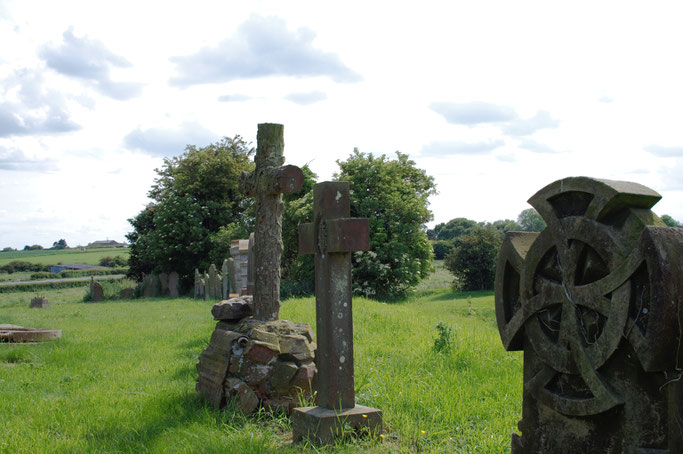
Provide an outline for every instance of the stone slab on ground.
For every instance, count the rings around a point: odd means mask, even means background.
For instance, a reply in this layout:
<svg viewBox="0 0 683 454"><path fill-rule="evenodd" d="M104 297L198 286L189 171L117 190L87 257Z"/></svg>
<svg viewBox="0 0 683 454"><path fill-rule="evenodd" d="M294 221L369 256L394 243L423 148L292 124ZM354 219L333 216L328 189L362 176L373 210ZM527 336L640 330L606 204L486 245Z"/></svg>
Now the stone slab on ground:
<svg viewBox="0 0 683 454"><path fill-rule="evenodd" d="M38 329L34 328L27 328L15 325L2 324L4 325L0 325L0 342L18 343L21 342L33 342L53 340L61 338L62 334L61 330Z"/></svg>

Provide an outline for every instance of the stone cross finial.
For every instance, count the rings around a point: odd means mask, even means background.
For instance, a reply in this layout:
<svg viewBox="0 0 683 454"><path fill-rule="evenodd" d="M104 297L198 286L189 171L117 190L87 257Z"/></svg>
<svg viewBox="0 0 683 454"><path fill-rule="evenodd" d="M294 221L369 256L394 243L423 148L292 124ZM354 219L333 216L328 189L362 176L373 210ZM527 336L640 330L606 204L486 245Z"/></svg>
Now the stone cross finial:
<svg viewBox="0 0 683 454"><path fill-rule="evenodd" d="M292 419L295 442L307 437L324 443L333 440L338 433L339 424L347 424L353 427L365 427L373 431L381 427L381 410L355 405L353 351L352 291L351 252L369 249L369 219L350 218L349 182L324 182L314 186L314 223L299 226L299 252L303 254L314 254L315 266L315 277L317 345L316 362L318 369L318 407L295 408Z"/></svg>
<svg viewBox="0 0 683 454"><path fill-rule="evenodd" d="M543 188L529 200L548 225L541 233L509 232L498 255L495 299L497 322L503 344L507 350L524 350L524 392L522 418L518 424L523 436L513 435L512 454L596 452L605 453L683 452L683 387L681 383L683 350L683 229L666 227L649 209L662 197L647 187L634 183L577 177L559 180Z"/></svg>
<svg viewBox="0 0 683 454"><path fill-rule="evenodd" d="M284 160L283 152L284 146L283 125L275 124L259 124L257 135L257 150L255 158L256 167L253 172L241 174L240 189L246 194L256 199L255 239L256 248L255 261L255 276L253 302L254 318L265 321L278 319L280 303L280 263L282 251L282 193L290 193L298 191L303 185L304 177L301 169L293 165L283 166Z"/></svg>

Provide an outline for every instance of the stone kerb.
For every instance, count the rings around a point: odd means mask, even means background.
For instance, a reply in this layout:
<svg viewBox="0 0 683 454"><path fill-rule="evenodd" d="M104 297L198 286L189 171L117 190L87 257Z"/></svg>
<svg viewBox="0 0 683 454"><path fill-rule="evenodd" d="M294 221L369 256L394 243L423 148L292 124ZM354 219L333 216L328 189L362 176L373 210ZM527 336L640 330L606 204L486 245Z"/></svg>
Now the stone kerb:
<svg viewBox="0 0 683 454"><path fill-rule="evenodd" d="M506 350L524 350L524 389L521 420L518 425L523 435L512 435L512 454L548 453L683 453L683 433L680 429L683 418L683 386L681 376L683 340L683 229L667 227L649 210L662 196L640 184L578 177L560 180L542 189L528 201L546 221L547 227L540 233L509 233L498 255L495 297L497 323Z"/></svg>

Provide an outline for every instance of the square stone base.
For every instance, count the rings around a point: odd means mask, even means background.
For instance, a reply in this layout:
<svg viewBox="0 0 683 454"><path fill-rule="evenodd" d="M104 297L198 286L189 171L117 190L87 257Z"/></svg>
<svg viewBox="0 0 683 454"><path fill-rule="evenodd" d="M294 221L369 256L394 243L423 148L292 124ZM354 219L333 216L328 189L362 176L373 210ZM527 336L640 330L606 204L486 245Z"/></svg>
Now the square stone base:
<svg viewBox="0 0 683 454"><path fill-rule="evenodd" d="M294 442L298 442L304 439L308 439L319 444L327 444L345 435L349 435L349 431L360 434L368 434L378 438L382 429L382 411L377 409L358 405L349 409L336 410L320 407L302 407L294 408L291 416Z"/></svg>

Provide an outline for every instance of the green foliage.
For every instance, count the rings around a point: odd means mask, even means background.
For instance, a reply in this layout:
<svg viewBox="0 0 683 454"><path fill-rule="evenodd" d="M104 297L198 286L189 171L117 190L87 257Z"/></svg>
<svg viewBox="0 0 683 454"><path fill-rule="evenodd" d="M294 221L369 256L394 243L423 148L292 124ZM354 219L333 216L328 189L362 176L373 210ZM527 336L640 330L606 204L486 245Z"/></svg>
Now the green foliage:
<svg viewBox="0 0 683 454"><path fill-rule="evenodd" d="M435 240L431 242L433 248L434 254L434 258L437 260L443 260L448 253L449 253L452 248L454 244L452 240Z"/></svg>
<svg viewBox="0 0 683 454"><path fill-rule="evenodd" d="M53 243L52 249L64 249L68 248L68 244L67 244L65 239L61 239Z"/></svg>
<svg viewBox="0 0 683 454"><path fill-rule="evenodd" d="M313 214L313 188L317 180L317 176L306 163L302 168L304 176L304 184L300 190L295 193L283 194L283 207L282 230L283 250L281 262L281 298L285 297L311 295L314 291L314 261L312 255L298 255L298 225L311 221Z"/></svg>
<svg viewBox="0 0 683 454"><path fill-rule="evenodd" d="M156 170L158 176L148 195L153 201L134 218L130 219L133 230L126 236L130 243L129 276L141 281L142 274L178 271L185 287L192 282L194 268L207 269L211 263L220 263L229 256L230 240L248 237L252 220L248 212L252 202L238 191L240 173L254 169L249 156L254 152L238 135L201 148L189 145L181 156L165 159L163 167Z"/></svg>
<svg viewBox="0 0 683 454"><path fill-rule="evenodd" d="M113 279L111 280L102 280L98 281L102 286L104 300L114 300L119 298L121 290L128 288L133 288L137 285L135 282L129 279ZM88 302L92 301L91 286L88 285L82 300L84 302Z"/></svg>
<svg viewBox="0 0 683 454"><path fill-rule="evenodd" d="M1 252L12 252L17 250L11 247L4 247Z"/></svg>
<svg viewBox="0 0 683 454"><path fill-rule="evenodd" d="M436 192L433 177L427 175L424 170L415 167L415 163L406 155L396 151L396 160L390 160L384 155L377 158L371 154L361 153L356 148L346 161L337 161L341 171L334 178L351 183L351 217L369 217L370 233L370 250L353 253L353 283L355 292L383 300L403 297L413 290L417 284L431 272L432 249L426 234L425 224L433 218L428 206L428 197Z"/></svg>
<svg viewBox="0 0 683 454"><path fill-rule="evenodd" d="M434 239L439 240L454 240L461 236L469 233L478 227L477 222L472 220L460 217L452 219L446 223L440 223L435 226L433 231Z"/></svg>
<svg viewBox="0 0 683 454"><path fill-rule="evenodd" d="M16 272L33 271L37 272L46 270L48 268L40 264L28 262L28 261L15 260L8 263L0 267L0 272L10 274Z"/></svg>
<svg viewBox="0 0 683 454"><path fill-rule="evenodd" d="M677 222L673 217L667 214L661 216L661 219L667 226L672 227L680 227L682 223Z"/></svg>
<svg viewBox="0 0 683 454"><path fill-rule="evenodd" d="M499 220L495 221L490 225L500 232L504 234L510 231L523 231L522 226L514 220L504 219L506 220Z"/></svg>
<svg viewBox="0 0 683 454"><path fill-rule="evenodd" d="M108 269L96 269L74 270L64 270L58 273L43 272L33 273L30 276L30 280L52 279L69 278L93 276L113 275L120 274L126 274L129 268L125 267L113 267Z"/></svg>
<svg viewBox="0 0 683 454"><path fill-rule="evenodd" d="M533 232L540 232L545 228L546 224L538 212L534 208L530 208L522 211L519 215L517 221L520 226L522 231Z"/></svg>
<svg viewBox="0 0 683 454"><path fill-rule="evenodd" d="M452 332L452 328L451 328L442 322L439 322L436 326L438 333L438 337L435 339L433 347L434 351L438 353L447 353L451 350L452 346L451 342Z"/></svg>
<svg viewBox="0 0 683 454"><path fill-rule="evenodd" d="M99 266L114 267L121 267L126 266L128 262L128 258L118 255L113 257L109 256L102 257L99 261Z"/></svg>
<svg viewBox="0 0 683 454"><path fill-rule="evenodd" d="M0 293L27 292L43 292L50 289L62 289L67 288L82 287L87 284L87 281L80 280L76 281L68 281L60 280L62 281L50 282L46 282L36 281L31 283L4 285L0 286Z"/></svg>
<svg viewBox="0 0 683 454"><path fill-rule="evenodd" d="M23 249L24 251L33 250L40 250L45 249L40 245L35 244L31 246L27 245L25 245Z"/></svg>
<svg viewBox="0 0 683 454"><path fill-rule="evenodd" d="M495 278L496 257L502 241L501 234L492 228L479 227L468 234L461 236L452 250L445 258L445 265L455 276L464 290L486 290L493 289Z"/></svg>

